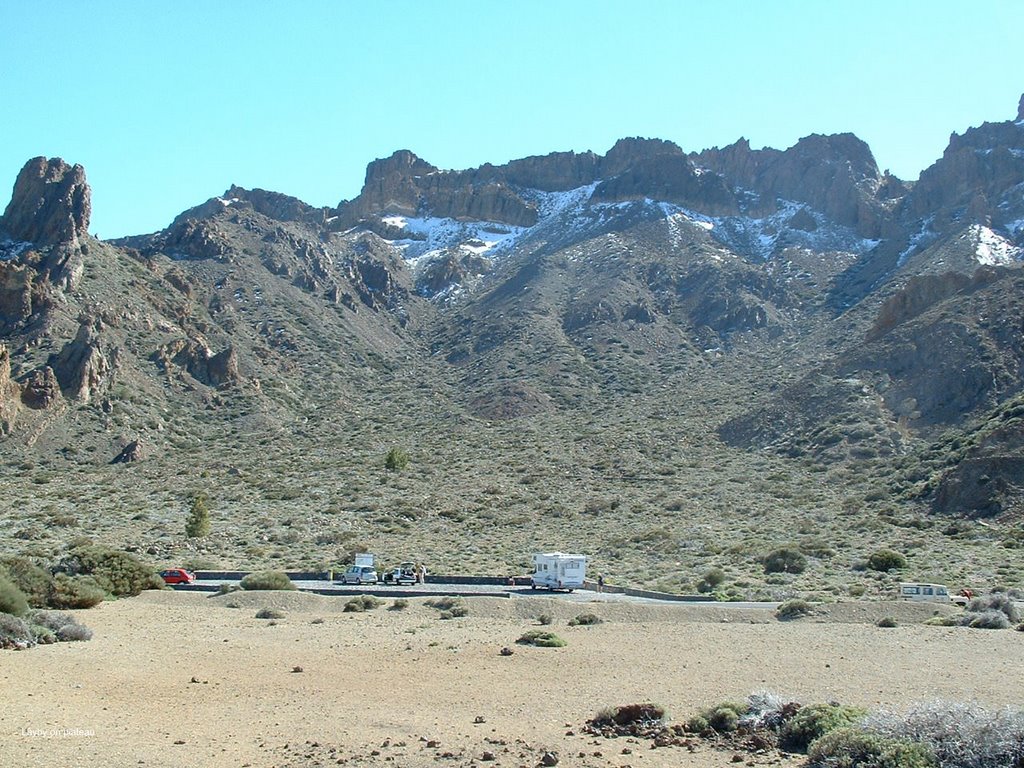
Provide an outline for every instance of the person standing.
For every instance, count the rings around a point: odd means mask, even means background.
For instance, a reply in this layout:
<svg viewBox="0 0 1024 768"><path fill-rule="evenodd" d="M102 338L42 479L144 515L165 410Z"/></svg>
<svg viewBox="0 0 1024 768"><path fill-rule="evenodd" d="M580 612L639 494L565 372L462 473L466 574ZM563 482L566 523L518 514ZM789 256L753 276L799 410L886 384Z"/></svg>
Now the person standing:
<svg viewBox="0 0 1024 768"><path fill-rule="evenodd" d="M418 570L419 580L420 584L426 583L427 571L426 565L421 563Z"/></svg>
<svg viewBox="0 0 1024 768"><path fill-rule="evenodd" d="M603 574L599 574L597 578L597 592L602 594L604 587L604 578Z"/></svg>

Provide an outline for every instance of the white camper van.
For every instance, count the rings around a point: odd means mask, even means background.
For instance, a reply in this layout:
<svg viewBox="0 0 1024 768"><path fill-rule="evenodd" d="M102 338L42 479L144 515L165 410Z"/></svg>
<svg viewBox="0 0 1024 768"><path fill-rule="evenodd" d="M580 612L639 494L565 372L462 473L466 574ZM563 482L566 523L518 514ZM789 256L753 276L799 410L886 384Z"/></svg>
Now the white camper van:
<svg viewBox="0 0 1024 768"><path fill-rule="evenodd" d="M569 554L557 552L533 554L534 571L531 581L531 588L536 589L540 587L552 590L563 589L570 592L583 586L586 573L586 556L579 554Z"/></svg>
<svg viewBox="0 0 1024 768"><path fill-rule="evenodd" d="M900 583L900 598L908 600L948 603L952 602L961 605L966 605L968 601L968 596L963 594L959 595L951 595L945 585L925 583Z"/></svg>

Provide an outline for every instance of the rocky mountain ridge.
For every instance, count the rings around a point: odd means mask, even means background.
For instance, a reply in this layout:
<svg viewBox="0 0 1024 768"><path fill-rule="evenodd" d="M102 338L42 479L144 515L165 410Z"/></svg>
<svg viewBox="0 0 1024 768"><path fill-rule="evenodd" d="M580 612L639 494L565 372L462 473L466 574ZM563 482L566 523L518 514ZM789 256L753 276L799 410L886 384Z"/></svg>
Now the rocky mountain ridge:
<svg viewBox="0 0 1024 768"><path fill-rule="evenodd" d="M22 169L0 225L0 455L30 455L64 472L99 472L99 466L195 467L203 445L216 445L234 457L221 482L241 476L237 465L275 455L285 477L300 472L289 457L318 457L326 444L349 446L330 460L351 470L361 455L357 436L419 441L460 467L477 439L512 445L523 430L536 434L545 455L571 450L577 464L565 467L564 493L595 486L616 494L637 478L693 478L682 447L700 445L712 462L753 456L868 482L884 474L901 506L949 514L1014 515L1024 506L1013 403L1024 389L1021 262L1024 255L1024 101L1015 122L987 124L953 137L943 157L911 184L880 171L867 145L850 134L806 137L787 150L752 149L747 141L690 154L668 140L619 140L607 153L556 153L462 171L442 171L406 149L369 164L361 195L332 208L317 208L280 193L235 186L178 216L161 232L102 243L88 235L90 193L82 167L36 157ZM949 429L963 431L972 453L944 444Z"/></svg>

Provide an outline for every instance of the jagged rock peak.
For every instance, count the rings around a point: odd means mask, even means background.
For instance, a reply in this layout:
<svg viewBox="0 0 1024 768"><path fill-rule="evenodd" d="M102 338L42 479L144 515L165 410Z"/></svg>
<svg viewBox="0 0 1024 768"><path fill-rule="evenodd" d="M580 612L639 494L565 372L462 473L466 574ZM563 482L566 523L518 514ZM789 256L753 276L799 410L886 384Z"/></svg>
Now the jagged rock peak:
<svg viewBox="0 0 1024 768"><path fill-rule="evenodd" d="M17 177L11 199L4 213L2 227L12 238L45 246L75 243L87 234L91 212L91 191L87 182L84 169L81 165L70 165L60 158L35 157L27 162Z"/></svg>
<svg viewBox="0 0 1024 768"><path fill-rule="evenodd" d="M601 162L600 174L606 177L616 175L636 163L661 156L684 156L683 151L678 145L670 141L635 137L619 139L603 158Z"/></svg>
<svg viewBox="0 0 1024 768"><path fill-rule="evenodd" d="M364 185L368 185L379 179L393 174L408 175L424 175L437 172L438 168L423 160L409 150L403 149L394 152L390 157L377 159L369 163L367 167Z"/></svg>
<svg viewBox="0 0 1024 768"><path fill-rule="evenodd" d="M1017 119L1018 123L1024 121L1024 94L1022 94L1018 107Z"/></svg>

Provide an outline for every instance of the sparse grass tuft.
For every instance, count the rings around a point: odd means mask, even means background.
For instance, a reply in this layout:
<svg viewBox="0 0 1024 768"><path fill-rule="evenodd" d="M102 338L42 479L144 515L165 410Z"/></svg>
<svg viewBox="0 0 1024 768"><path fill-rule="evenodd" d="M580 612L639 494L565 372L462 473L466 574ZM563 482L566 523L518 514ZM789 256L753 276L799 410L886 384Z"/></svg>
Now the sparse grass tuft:
<svg viewBox="0 0 1024 768"><path fill-rule="evenodd" d="M603 619L592 613L582 613L569 620L568 625L571 626L589 626L603 623Z"/></svg>
<svg viewBox="0 0 1024 768"><path fill-rule="evenodd" d="M374 610L386 602L371 595L364 594L352 597L344 604L343 612L365 612L370 610Z"/></svg>
<svg viewBox="0 0 1024 768"><path fill-rule="evenodd" d="M517 644L526 645L531 645L539 647L563 647L567 645L566 641L554 633L540 630L532 630L525 633L515 641Z"/></svg>

